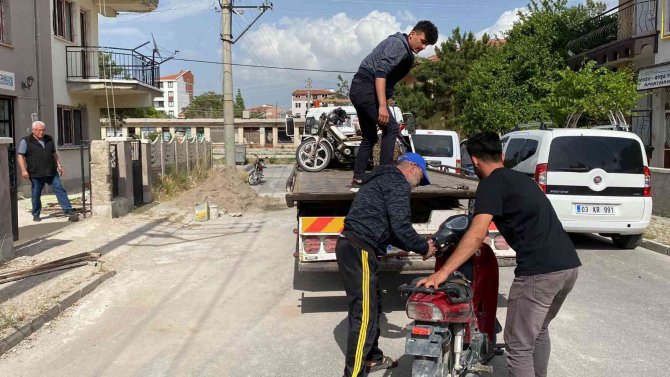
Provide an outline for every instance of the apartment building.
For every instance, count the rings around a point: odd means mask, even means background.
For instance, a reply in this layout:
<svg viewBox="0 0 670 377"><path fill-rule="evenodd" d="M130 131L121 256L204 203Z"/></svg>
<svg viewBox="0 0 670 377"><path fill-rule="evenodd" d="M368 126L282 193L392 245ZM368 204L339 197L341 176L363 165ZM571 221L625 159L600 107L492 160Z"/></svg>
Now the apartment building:
<svg viewBox="0 0 670 377"><path fill-rule="evenodd" d="M190 103L193 98L194 88L194 74L189 70L181 70L176 74L160 77L159 87L162 92L162 96L154 98L154 106L157 110L162 111L173 117L184 118L184 110Z"/></svg>

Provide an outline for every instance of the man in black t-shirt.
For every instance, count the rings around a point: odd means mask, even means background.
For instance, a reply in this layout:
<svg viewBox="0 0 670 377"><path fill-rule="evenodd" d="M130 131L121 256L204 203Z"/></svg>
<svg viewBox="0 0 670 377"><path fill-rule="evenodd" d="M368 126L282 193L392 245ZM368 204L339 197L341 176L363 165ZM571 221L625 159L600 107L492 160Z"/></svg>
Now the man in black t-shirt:
<svg viewBox="0 0 670 377"><path fill-rule="evenodd" d="M472 159L475 171L480 180L476 196L473 224L443 267L417 284L436 287L477 251L487 234L490 223L494 221L501 234L516 252L517 265L514 280L508 297L507 314L504 337L507 348L510 377L535 377L546 376L550 352L549 323L556 315L575 283L581 263L571 240L563 228L550 202L533 179L519 172L504 167L501 142L497 134L492 132L482 132L467 140L467 150Z"/></svg>

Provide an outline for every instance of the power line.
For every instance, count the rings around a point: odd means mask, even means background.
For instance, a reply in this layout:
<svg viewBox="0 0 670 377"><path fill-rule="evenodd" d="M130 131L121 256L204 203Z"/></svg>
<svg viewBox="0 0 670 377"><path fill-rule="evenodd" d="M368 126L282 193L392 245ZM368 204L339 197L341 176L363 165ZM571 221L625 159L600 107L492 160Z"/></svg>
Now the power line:
<svg viewBox="0 0 670 377"><path fill-rule="evenodd" d="M315 72L332 73L343 73L354 74L357 72L353 71L332 70L316 69L301 68L291 67L281 67L275 66L257 65L236 63L232 63L229 65L236 66L258 68L273 69L295 71ZM191 62L222 65L225 63L214 61L201 60L193 59L189 59L175 58L172 60Z"/></svg>

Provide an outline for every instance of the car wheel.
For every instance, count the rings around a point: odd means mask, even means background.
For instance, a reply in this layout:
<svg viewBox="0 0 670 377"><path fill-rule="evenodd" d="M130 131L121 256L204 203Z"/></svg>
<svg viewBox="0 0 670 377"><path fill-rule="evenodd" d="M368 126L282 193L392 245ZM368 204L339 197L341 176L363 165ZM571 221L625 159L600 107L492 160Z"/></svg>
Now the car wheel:
<svg viewBox="0 0 670 377"><path fill-rule="evenodd" d="M616 247L624 249L633 249L638 246L642 239L642 234L635 235L613 235L612 237L613 243Z"/></svg>

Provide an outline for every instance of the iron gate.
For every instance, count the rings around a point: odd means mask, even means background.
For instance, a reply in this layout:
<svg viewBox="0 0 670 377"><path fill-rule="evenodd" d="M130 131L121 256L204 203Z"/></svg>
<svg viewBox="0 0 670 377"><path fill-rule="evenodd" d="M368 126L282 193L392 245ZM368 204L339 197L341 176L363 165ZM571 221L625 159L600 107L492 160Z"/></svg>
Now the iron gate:
<svg viewBox="0 0 670 377"><path fill-rule="evenodd" d="M112 186L112 198L118 197L119 193L119 170L118 161L117 144L109 144L110 161Z"/></svg>
<svg viewBox="0 0 670 377"><path fill-rule="evenodd" d="M134 141L131 141L131 151L132 167L133 187L134 205L143 205L143 193L142 170L142 155L141 142L138 140Z"/></svg>
<svg viewBox="0 0 670 377"><path fill-rule="evenodd" d="M11 212L11 216L13 236L13 240L17 241L19 236L18 217L18 202L17 193L18 189L17 166L17 161L16 148L11 145L8 149L9 175L10 193Z"/></svg>

